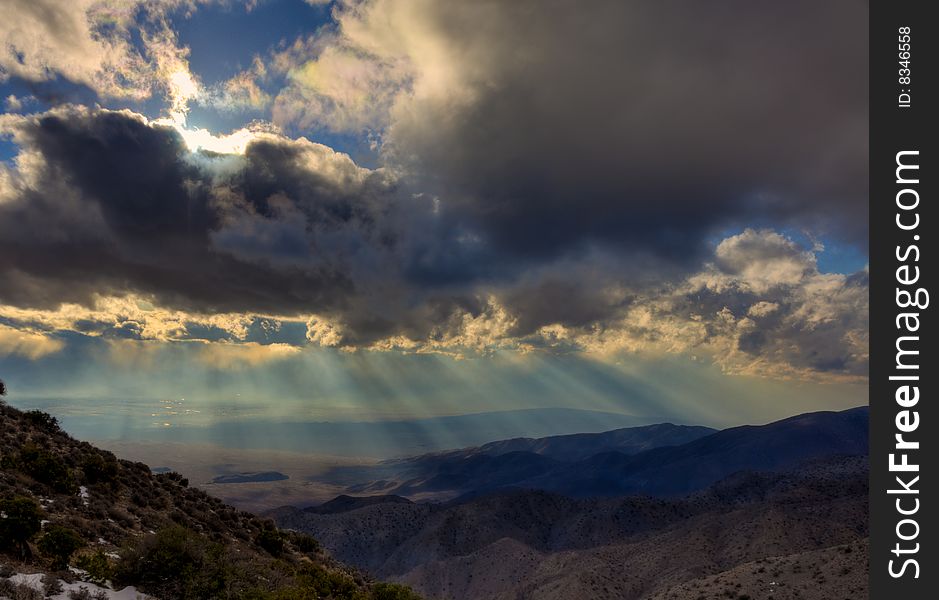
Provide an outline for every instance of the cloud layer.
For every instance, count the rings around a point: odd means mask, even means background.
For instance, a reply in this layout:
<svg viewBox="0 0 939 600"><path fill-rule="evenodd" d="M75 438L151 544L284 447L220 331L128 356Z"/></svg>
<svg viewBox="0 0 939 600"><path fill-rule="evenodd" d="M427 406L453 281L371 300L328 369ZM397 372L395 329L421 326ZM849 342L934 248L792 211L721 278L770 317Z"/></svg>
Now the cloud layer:
<svg viewBox="0 0 939 600"><path fill-rule="evenodd" d="M867 198L867 62L867 10L863 2L806 3L726 2L593 3L589 9L567 2L454 3L431 0L379 0L345 3L337 11L338 31L327 43L290 56L290 83L276 98L274 119L341 130L379 130L386 160L423 175L430 190L436 183L463 220L481 228L500 250L525 257L553 255L594 240L686 258L697 251L704 234L729 222L800 222L866 245L866 223L860 210Z"/></svg>
<svg viewBox="0 0 939 600"><path fill-rule="evenodd" d="M174 341L206 344L204 359L218 365L282 359L303 345L460 354L508 349L614 357L630 352L679 352L715 362L728 372L807 378L864 378L867 370L867 273L823 273L817 266L817 252L782 233L801 230L865 250L867 234L867 8L862 2L804 3L594 3L589 11L570 3L514 2L456 3L433 0L348 0L335 6L332 25L273 47L227 81L203 85L173 31L172 16L199 9L197 2L11 3L13 18L1 27L0 78L39 82L59 77L86 86L101 98L145 99L157 91L166 101L162 115L71 105L0 116L0 134L18 147L16 159L0 169L0 351L25 355L55 351L63 330L129 344ZM268 119L221 137L185 125L190 104L267 112ZM376 164L369 168L300 134L353 136L374 150ZM24 111L24 103L14 96L9 110Z"/></svg>

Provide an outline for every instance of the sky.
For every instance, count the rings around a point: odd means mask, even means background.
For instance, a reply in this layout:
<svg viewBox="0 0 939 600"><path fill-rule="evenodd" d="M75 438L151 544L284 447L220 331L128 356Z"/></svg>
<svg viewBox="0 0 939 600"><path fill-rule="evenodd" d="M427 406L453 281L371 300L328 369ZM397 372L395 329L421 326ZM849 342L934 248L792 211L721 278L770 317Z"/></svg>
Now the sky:
<svg viewBox="0 0 939 600"><path fill-rule="evenodd" d="M624 2L385 0L0 0L0 371L14 403L54 406L88 416L129 406L154 427L175 426L183 419L400 419L512 409L564 407L646 415L723 426L868 402L868 10L865 2L678 1ZM149 411L155 402L190 402L169 421Z"/></svg>

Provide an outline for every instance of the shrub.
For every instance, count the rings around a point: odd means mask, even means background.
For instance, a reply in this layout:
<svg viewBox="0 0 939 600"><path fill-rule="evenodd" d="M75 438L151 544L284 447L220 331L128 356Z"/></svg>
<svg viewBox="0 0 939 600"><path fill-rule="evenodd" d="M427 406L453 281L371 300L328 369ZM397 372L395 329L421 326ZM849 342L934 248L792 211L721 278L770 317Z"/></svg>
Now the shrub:
<svg viewBox="0 0 939 600"><path fill-rule="evenodd" d="M317 565L305 565L296 578L302 587L312 590L317 595L314 597L331 598L337 600L367 600L366 596L360 591L352 578L341 573L329 571Z"/></svg>
<svg viewBox="0 0 939 600"><path fill-rule="evenodd" d="M320 543L312 536L307 534L292 532L289 535L290 542L294 545L297 550L304 553L316 553L320 548Z"/></svg>
<svg viewBox="0 0 939 600"><path fill-rule="evenodd" d="M285 548L284 539L282 535L279 531L271 529L265 529L260 532L256 539L256 543L263 549L273 556L278 557L282 555Z"/></svg>
<svg viewBox="0 0 939 600"><path fill-rule="evenodd" d="M61 493L77 493L77 486L70 470L62 459L30 442L24 445L20 451L19 461L24 472L36 480L49 486L54 490Z"/></svg>
<svg viewBox="0 0 939 600"><path fill-rule="evenodd" d="M398 584L386 583L378 583L373 586L371 592L371 600L422 600L419 596L412 591L410 587Z"/></svg>
<svg viewBox="0 0 939 600"><path fill-rule="evenodd" d="M8 598L12 600L42 600L42 595L37 591L25 584L16 584L8 580L0 580L0 598Z"/></svg>
<svg viewBox="0 0 939 600"><path fill-rule="evenodd" d="M60 594L63 592L63 586L60 579L53 574L45 574L42 579L43 589L44 596L48 597Z"/></svg>
<svg viewBox="0 0 939 600"><path fill-rule="evenodd" d="M178 484L183 487L188 487L189 481L179 473L174 471L169 471L169 472L157 474L156 479L162 482L172 482Z"/></svg>
<svg viewBox="0 0 939 600"><path fill-rule="evenodd" d="M213 598L224 597L230 576L230 570L223 547L209 542L184 527L173 526L160 530L157 534L144 537L133 547L127 550L115 569L115 582L125 585L136 585L148 593L160 597L206 600Z"/></svg>
<svg viewBox="0 0 939 600"><path fill-rule="evenodd" d="M19 463L16 456L10 453L4 453L0 455L0 469L11 470L17 470L19 467Z"/></svg>
<svg viewBox="0 0 939 600"><path fill-rule="evenodd" d="M78 557L75 562L77 567L86 571L91 581L98 583L104 583L114 578L114 568L103 551L99 549L90 554L84 554Z"/></svg>
<svg viewBox="0 0 939 600"><path fill-rule="evenodd" d="M40 552L52 560L52 568L57 569L63 569L68 566L68 562L73 553L85 545L83 538L74 530L58 525L50 525L39 540L38 545Z"/></svg>
<svg viewBox="0 0 939 600"><path fill-rule="evenodd" d="M109 483L114 482L117 478L119 471L117 460L112 455L107 460L100 453L94 453L87 456L82 462L81 467L87 482L91 484L100 483Z"/></svg>
<svg viewBox="0 0 939 600"><path fill-rule="evenodd" d="M78 590L69 590L68 595L69 600L95 600L101 596L97 595L92 595L88 588L84 586L80 586ZM107 599L106 592L103 598Z"/></svg>
<svg viewBox="0 0 939 600"><path fill-rule="evenodd" d="M41 529L42 512L38 504L31 498L20 496L9 499L0 500L0 512L6 516L0 519L0 545L6 545L9 549L18 550L21 557L27 557L29 553L28 543Z"/></svg>
<svg viewBox="0 0 939 600"><path fill-rule="evenodd" d="M58 433L60 430L60 426L57 418L45 412L38 410L31 410L23 412L23 417L31 424L49 433Z"/></svg>
<svg viewBox="0 0 939 600"><path fill-rule="evenodd" d="M270 592L256 591L245 594L245 599L258 600L320 600L321 596L317 595L314 591L308 588L293 586L286 586Z"/></svg>

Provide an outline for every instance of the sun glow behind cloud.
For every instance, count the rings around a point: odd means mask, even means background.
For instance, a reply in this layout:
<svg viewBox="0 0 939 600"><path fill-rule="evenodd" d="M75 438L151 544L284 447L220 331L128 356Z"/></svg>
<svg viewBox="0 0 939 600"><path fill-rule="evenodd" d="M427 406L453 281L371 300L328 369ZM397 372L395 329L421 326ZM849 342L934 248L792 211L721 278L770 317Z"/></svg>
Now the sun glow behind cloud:
<svg viewBox="0 0 939 600"><path fill-rule="evenodd" d="M247 146L258 134L258 130L244 127L227 134L215 134L204 128L192 127L187 124L190 103L206 93L196 77L185 66L181 66L168 75L166 83L170 100L169 116L160 118L153 121L156 125L169 126L176 130L182 138L188 149L192 152L204 150L221 154L243 154Z"/></svg>
<svg viewBox="0 0 939 600"><path fill-rule="evenodd" d="M203 150L223 154L244 154L246 147L250 142L258 137L257 132L244 128L235 131L229 134L216 135L203 128L188 128L185 123L180 123L174 120L157 120L156 123L170 125L180 134L188 149L192 152Z"/></svg>

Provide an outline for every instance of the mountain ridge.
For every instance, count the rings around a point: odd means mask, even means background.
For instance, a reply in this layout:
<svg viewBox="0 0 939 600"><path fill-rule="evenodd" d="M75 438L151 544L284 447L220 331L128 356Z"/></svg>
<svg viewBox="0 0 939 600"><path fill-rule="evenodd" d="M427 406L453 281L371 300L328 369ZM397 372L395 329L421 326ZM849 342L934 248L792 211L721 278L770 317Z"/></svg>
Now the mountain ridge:
<svg viewBox="0 0 939 600"><path fill-rule="evenodd" d="M506 489L443 503L374 502L345 512L325 514L299 510L283 511L275 518L281 526L312 533L338 557L377 576L406 583L430 597L463 600L491 600L520 597L553 600L575 597L578 590L598 598L642 598L659 590L769 556L796 554L863 540L867 535L867 459L860 456L815 459L784 472L739 472L701 491L677 499L642 496L575 498L540 490ZM830 598L808 594L804 598Z"/></svg>
<svg viewBox="0 0 939 600"><path fill-rule="evenodd" d="M656 495L681 494L703 488L738 470L764 470L789 467L812 456L842 454L867 454L868 408L863 406L841 411L821 411L799 415L766 424L715 430L702 427L659 424L601 432L539 438L518 438L491 442L484 445L384 461L372 466L337 467L310 480L344 486L347 493L379 492L417 499L446 500L466 494L489 491L504 487L542 489L575 496L645 493Z"/></svg>
<svg viewBox="0 0 939 600"><path fill-rule="evenodd" d="M62 431L56 418L40 411L20 411L0 401L0 572L0 597L8 593L31 599L38 593L31 585L48 580L51 587L84 583L113 598L111 587L132 587L151 598L174 600L317 598L340 600L420 600L407 587L377 582L332 558L311 536L277 529L273 521L236 509L192 486L177 472L154 474L146 464L119 459L113 454L77 440Z"/></svg>
<svg viewBox="0 0 939 600"><path fill-rule="evenodd" d="M567 463L516 447L537 448L535 439L488 444L490 454L477 447L387 462L384 473L397 466L432 465L437 470L384 488L404 495L341 497L326 509L282 507L269 514L282 526L315 534L336 556L379 577L406 583L427 596L449 600L564 600L581 597L639 600L649 598L697 598L695 585L722 593L730 573L754 589L768 594L769 583L760 570L790 587L777 597L829 600L845 587L862 593L866 588L866 560L845 550L866 545L868 522L868 407L809 413L758 426L745 426L707 433L683 444L648 449L632 455L610 449ZM828 576L775 575L777 570L801 568L813 556L825 561ZM419 492L449 486L468 491L440 502L412 501ZM544 474L507 483L498 477L540 466L548 466ZM496 485L468 490L481 482ZM500 460L513 468L500 469Z"/></svg>

